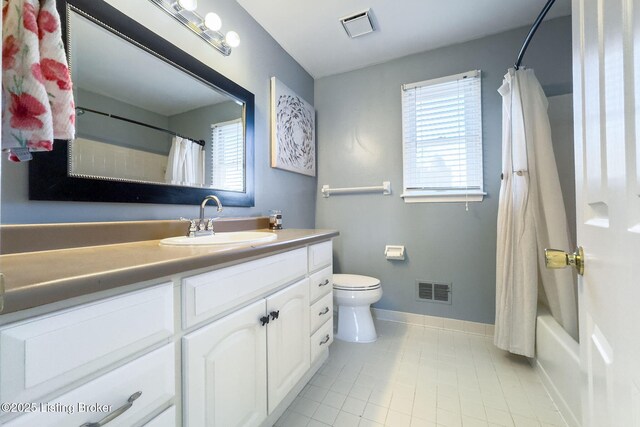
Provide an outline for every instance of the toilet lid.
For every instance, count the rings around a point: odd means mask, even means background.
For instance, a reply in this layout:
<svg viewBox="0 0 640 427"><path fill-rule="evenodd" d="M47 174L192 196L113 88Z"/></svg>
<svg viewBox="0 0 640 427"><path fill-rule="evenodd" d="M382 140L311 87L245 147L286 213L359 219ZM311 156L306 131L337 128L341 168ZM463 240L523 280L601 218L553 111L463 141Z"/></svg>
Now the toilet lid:
<svg viewBox="0 0 640 427"><path fill-rule="evenodd" d="M333 274L333 289L350 290L361 290L376 289L380 287L380 281L375 278L367 276L350 274Z"/></svg>

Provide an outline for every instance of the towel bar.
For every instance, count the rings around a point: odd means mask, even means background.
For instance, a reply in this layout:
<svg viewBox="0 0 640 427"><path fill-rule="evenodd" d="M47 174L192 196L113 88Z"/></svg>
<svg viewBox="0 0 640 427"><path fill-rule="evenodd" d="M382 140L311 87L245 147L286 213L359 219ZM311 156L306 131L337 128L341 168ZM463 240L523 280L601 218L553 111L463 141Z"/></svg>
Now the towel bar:
<svg viewBox="0 0 640 427"><path fill-rule="evenodd" d="M336 188L332 188L328 185L323 185L322 190L323 197L328 198L331 194L364 193L382 192L383 195L391 195L391 188L390 181L384 181L381 186L357 187Z"/></svg>

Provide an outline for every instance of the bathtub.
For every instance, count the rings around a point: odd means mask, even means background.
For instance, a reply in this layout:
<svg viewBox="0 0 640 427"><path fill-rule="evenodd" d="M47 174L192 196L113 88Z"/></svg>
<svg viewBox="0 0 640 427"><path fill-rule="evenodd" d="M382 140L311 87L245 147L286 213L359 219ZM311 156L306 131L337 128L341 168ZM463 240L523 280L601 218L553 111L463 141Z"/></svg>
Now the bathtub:
<svg viewBox="0 0 640 427"><path fill-rule="evenodd" d="M568 425L572 427L577 427L581 425L581 398L579 388L581 382L579 352L579 343L573 339L551 315L546 307L539 307L537 320L536 343L536 354L535 365L544 384Z"/></svg>

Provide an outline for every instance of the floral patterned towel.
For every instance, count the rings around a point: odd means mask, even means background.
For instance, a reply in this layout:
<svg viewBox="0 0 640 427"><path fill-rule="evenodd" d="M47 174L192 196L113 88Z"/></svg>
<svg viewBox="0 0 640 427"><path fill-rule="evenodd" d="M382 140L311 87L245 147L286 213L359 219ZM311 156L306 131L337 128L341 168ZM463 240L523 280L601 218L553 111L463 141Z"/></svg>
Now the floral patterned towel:
<svg viewBox="0 0 640 427"><path fill-rule="evenodd" d="M53 139L73 139L75 132L75 113L71 81L61 35L60 22L55 0L3 0L2 57L2 147L3 151L10 151L9 158L14 161L18 161L17 156L10 150L18 147L27 148L31 151L52 151Z"/></svg>

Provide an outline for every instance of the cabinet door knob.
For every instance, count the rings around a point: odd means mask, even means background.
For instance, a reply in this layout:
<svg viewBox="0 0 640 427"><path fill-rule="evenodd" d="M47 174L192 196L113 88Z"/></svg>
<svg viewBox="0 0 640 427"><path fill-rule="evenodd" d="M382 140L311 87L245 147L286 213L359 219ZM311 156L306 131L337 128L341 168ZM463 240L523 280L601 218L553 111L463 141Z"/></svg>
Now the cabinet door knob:
<svg viewBox="0 0 640 427"><path fill-rule="evenodd" d="M261 326L264 326L269 323L269 316L264 316L260 318L261 324Z"/></svg>
<svg viewBox="0 0 640 427"><path fill-rule="evenodd" d="M321 287L325 286L329 284L329 279L325 279L325 281L324 281L317 286Z"/></svg>
<svg viewBox="0 0 640 427"><path fill-rule="evenodd" d="M133 402L141 396L142 392L138 391L130 396L125 404L120 407L109 414L99 421L97 422L88 422L81 425L80 427L99 427L103 426L112 421L116 418L121 415L129 409L130 409L133 404Z"/></svg>
<svg viewBox="0 0 640 427"><path fill-rule="evenodd" d="M279 310L277 311L271 311L270 313L271 317L271 321L272 320L278 319L279 315Z"/></svg>
<svg viewBox="0 0 640 427"><path fill-rule="evenodd" d="M330 339L330 335L328 333L325 337L319 344L321 346L327 343Z"/></svg>
<svg viewBox="0 0 640 427"><path fill-rule="evenodd" d="M321 316L327 314L329 311L330 310L328 306L323 309L323 310L319 312L319 316Z"/></svg>

